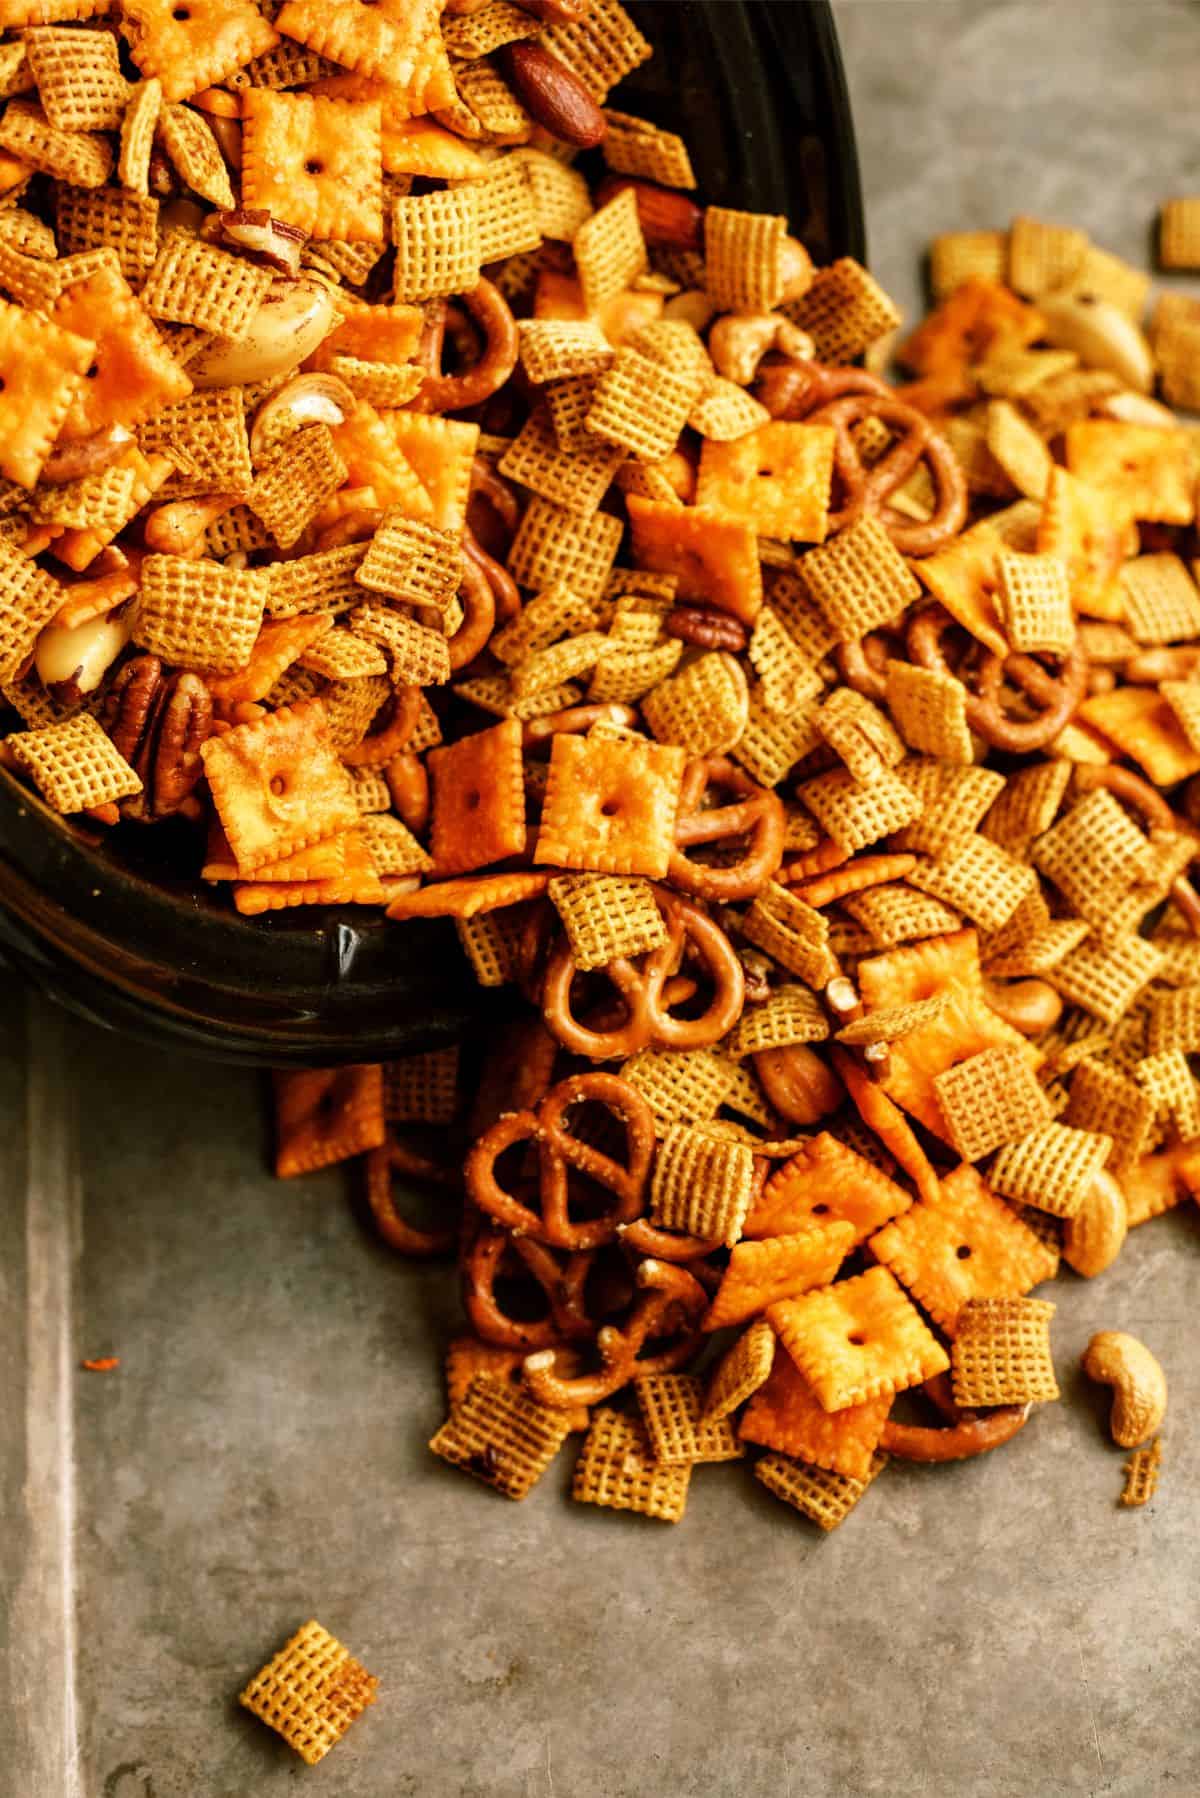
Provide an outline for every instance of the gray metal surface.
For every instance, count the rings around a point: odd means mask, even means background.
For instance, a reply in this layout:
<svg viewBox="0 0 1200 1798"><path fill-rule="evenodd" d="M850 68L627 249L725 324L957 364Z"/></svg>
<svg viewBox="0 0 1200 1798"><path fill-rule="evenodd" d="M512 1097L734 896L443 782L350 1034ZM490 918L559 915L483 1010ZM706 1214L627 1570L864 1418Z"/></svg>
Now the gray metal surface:
<svg viewBox="0 0 1200 1798"><path fill-rule="evenodd" d="M1194 1319L1200 1309L1200 1220L1193 1205L1136 1233L1114 1273L1096 1285L1062 1278L1054 1336L1066 1403L1043 1409L1016 1443L989 1461L942 1469L891 1468L840 1533L821 1539L735 1466L699 1470L679 1528L568 1504L569 1453L524 1506L511 1505L433 1461L423 1445L442 1415L438 1355L458 1313L452 1276L391 1260L360 1224L338 1171L283 1185L267 1174L261 1087L254 1077L167 1060L6 996L0 1011L0 1347L9 1391L0 1428L6 1650L0 1672L0 1792L12 1798L263 1798L310 1787L334 1798L748 1798L1001 1798L1200 1791L1194 1563L1200 1512ZM1200 52L1200 10L1193 6L862 0L839 9L864 158L876 268L915 306L914 259L931 231L1040 209L1084 224L1113 249L1136 252L1160 194L1195 187L1197 151L1184 74ZM301 1620L314 1613L382 1677L380 1701L314 1773L234 1704L241 1683ZM1091 1331L1114 1323L1146 1336L1172 1383L1162 1497L1142 1514L1117 1511L1121 1456L1105 1439L1102 1401L1072 1370ZM118 1352L118 1373L79 1373L80 1358Z"/></svg>

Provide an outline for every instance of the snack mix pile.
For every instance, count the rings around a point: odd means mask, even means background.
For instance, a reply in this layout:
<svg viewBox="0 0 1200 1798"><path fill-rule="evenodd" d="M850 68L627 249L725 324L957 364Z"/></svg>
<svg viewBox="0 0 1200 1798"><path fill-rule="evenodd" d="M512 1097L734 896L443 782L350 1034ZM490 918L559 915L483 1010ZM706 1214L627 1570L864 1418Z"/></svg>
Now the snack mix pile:
<svg viewBox="0 0 1200 1798"><path fill-rule="evenodd" d="M694 1466L760 1449L755 1477L826 1530L838 1525L892 1456L940 1462L998 1447L1057 1392L1042 1281L1107 1269L1132 1229L1200 1190L1200 900L1188 880L1200 818L1200 595L1190 573L1200 436L1159 401L1200 405L1200 301L1164 293L1143 336L1149 280L1074 230L1027 219L934 242L932 316L897 343L897 308L853 259L816 270L782 218L699 204L683 141L604 102L651 49L617 0L182 0L0 0L0 289L0 683L23 727L4 737L4 763L80 829L191 819L197 874L247 914L312 903L386 907L388 919L450 918L483 988L510 986L513 1001L481 1061L451 1047L379 1065L277 1077L281 1175L361 1155L379 1231L402 1254L459 1254L470 1329L449 1348L450 1413L433 1450L513 1499L525 1496L572 1432L584 1432L574 1497L677 1521ZM1127 1503L1153 1492L1166 1383L1142 1345L1105 1330L1089 1350L1131 1461ZM1164 209L1163 265L1200 267L1200 198ZM432 1230L397 1208L403 1185L440 1194ZM348 1653L316 1626L322 1680ZM687 1372L719 1330L709 1371Z"/></svg>

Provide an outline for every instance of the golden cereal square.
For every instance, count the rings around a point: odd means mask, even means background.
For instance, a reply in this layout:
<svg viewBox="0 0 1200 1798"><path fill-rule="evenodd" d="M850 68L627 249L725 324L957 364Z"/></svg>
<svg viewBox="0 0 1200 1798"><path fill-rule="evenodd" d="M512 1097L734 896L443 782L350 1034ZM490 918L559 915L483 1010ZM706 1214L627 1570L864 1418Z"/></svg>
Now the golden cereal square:
<svg viewBox="0 0 1200 1798"><path fill-rule="evenodd" d="M643 1376L633 1384L651 1450L659 1466L680 1466L715 1463L743 1458L745 1452L728 1419L705 1417L702 1409L704 1381L689 1374L666 1373Z"/></svg>
<svg viewBox="0 0 1200 1798"><path fill-rule="evenodd" d="M1149 1447L1136 1450L1124 1467L1126 1478L1119 1502L1123 1507L1136 1508L1146 1505L1157 1491L1162 1453L1162 1438L1156 1437Z"/></svg>
<svg viewBox="0 0 1200 1798"><path fill-rule="evenodd" d="M1168 199L1161 207L1159 219L1159 263L1162 268L1171 270L1200 268L1200 196L1186 196Z"/></svg>
<svg viewBox="0 0 1200 1798"><path fill-rule="evenodd" d="M679 364L665 365L628 346L617 351L610 367L599 376L585 421L586 430L644 463L657 463L673 451L698 393L702 377Z"/></svg>
<svg viewBox="0 0 1200 1798"><path fill-rule="evenodd" d="M823 1290L772 1305L766 1315L824 1409L834 1411L916 1385L949 1367L949 1358L888 1268L876 1267L863 1274Z"/></svg>
<svg viewBox="0 0 1200 1798"><path fill-rule="evenodd" d="M43 317L0 299L0 474L24 487L32 489L69 412L75 394L92 362L95 345L90 339Z"/></svg>
<svg viewBox="0 0 1200 1798"><path fill-rule="evenodd" d="M116 39L108 33L48 26L27 31L23 40L41 105L53 127L66 131L113 131L121 126L129 86L120 71Z"/></svg>
<svg viewBox="0 0 1200 1798"><path fill-rule="evenodd" d="M463 737L454 743L430 751L426 762L432 786L431 850L439 876L468 872L522 853L526 837L521 723L509 718L486 731Z"/></svg>
<svg viewBox="0 0 1200 1798"><path fill-rule="evenodd" d="M703 1415L712 1418L727 1418L769 1378L774 1360L776 1340L774 1332L765 1318L757 1318L741 1335L713 1370L706 1393Z"/></svg>
<svg viewBox="0 0 1200 1798"><path fill-rule="evenodd" d="M560 21L544 33L545 48L568 64L598 103L602 103L611 88L651 56L652 48L618 0L592 0L583 17Z"/></svg>
<svg viewBox="0 0 1200 1798"><path fill-rule="evenodd" d="M138 0L122 0L122 21L133 61L144 76L159 78L166 100L179 101L207 87L217 85L251 59L270 51L280 40L253 0Z"/></svg>
<svg viewBox="0 0 1200 1798"><path fill-rule="evenodd" d="M265 590L260 572L235 570L207 561L194 561L177 556L147 555L142 566L142 587L134 634L139 645L175 664L233 674L247 667L262 624Z"/></svg>
<svg viewBox="0 0 1200 1798"><path fill-rule="evenodd" d="M874 1455L867 1479L852 1479L773 1452L756 1461L754 1475L773 1495L792 1506L827 1532L839 1527L864 1494L868 1486L886 1464L886 1457Z"/></svg>
<svg viewBox="0 0 1200 1798"><path fill-rule="evenodd" d="M636 195L628 187L585 220L576 231L571 241L586 313L591 314L631 284L648 266L648 256L639 221Z"/></svg>
<svg viewBox="0 0 1200 1798"><path fill-rule="evenodd" d="M316 238L383 243L381 106L378 100L350 101L312 95L250 89L242 97L243 136L242 205L262 209Z"/></svg>
<svg viewBox="0 0 1200 1798"><path fill-rule="evenodd" d="M171 322L197 325L216 334L236 339L243 336L271 286L270 272L228 252L176 231L165 237L162 247L141 291L141 302L153 317Z"/></svg>
<svg viewBox="0 0 1200 1798"><path fill-rule="evenodd" d="M11 735L4 740L9 750L53 810L69 814L141 793L142 781L113 744L96 719L86 712L66 720Z"/></svg>
<svg viewBox="0 0 1200 1798"><path fill-rule="evenodd" d="M568 586L582 601L591 602L601 598L623 534L622 520L601 513L584 520L537 496L526 507L508 556L508 569L518 583L538 593L560 582Z"/></svg>
<svg viewBox="0 0 1200 1798"><path fill-rule="evenodd" d="M478 284L481 260L478 200L471 182L457 188L439 190L416 197L402 197L393 201L391 227L395 253L394 299L398 302L411 302L471 291Z"/></svg>
<svg viewBox="0 0 1200 1798"><path fill-rule="evenodd" d="M674 847L674 829L685 756L681 748L642 741L607 741L559 735L553 739L549 778L534 857L535 864L607 873L641 874L657 880L665 877Z"/></svg>
<svg viewBox="0 0 1200 1798"><path fill-rule="evenodd" d="M785 285L783 246L788 221L781 216L710 206L704 214L705 289L718 311L770 312L778 303Z"/></svg>
<svg viewBox="0 0 1200 1798"><path fill-rule="evenodd" d="M908 604L919 596L921 586L877 519L868 514L827 542L805 553L798 568L809 593L825 615L839 642L857 640L871 631L894 622Z"/></svg>
<svg viewBox="0 0 1200 1798"><path fill-rule="evenodd" d="M965 1305L959 1315L959 1328L951 1352L954 1402L967 1408L1050 1402L1060 1397L1050 1351L1049 1324L1056 1308L1052 1303L1020 1296L976 1296Z"/></svg>
<svg viewBox="0 0 1200 1798"><path fill-rule="evenodd" d="M474 1376L463 1399L429 1443L433 1452L512 1500L523 1500L552 1462L574 1422L571 1410L544 1407L522 1388L485 1371Z"/></svg>
<svg viewBox="0 0 1200 1798"><path fill-rule="evenodd" d="M684 1517L692 1464L659 1465L641 1422L604 1405L596 1408L573 1477L572 1497L578 1502L638 1513L670 1524Z"/></svg>
<svg viewBox="0 0 1200 1798"><path fill-rule="evenodd" d="M1127 626L1138 643L1156 645L1194 638L1200 634L1200 594L1181 558L1172 554L1138 555L1123 566L1120 578L1126 601L1125 613Z"/></svg>
<svg viewBox="0 0 1200 1798"><path fill-rule="evenodd" d="M813 338L818 361L840 363L852 361L901 323L900 311L864 268L852 258L843 258L818 271L806 293L799 300L783 302L781 310Z"/></svg>
<svg viewBox="0 0 1200 1798"><path fill-rule="evenodd" d="M695 502L747 519L760 536L818 544L825 539L833 470L835 435L830 426L773 420L729 443L706 442L701 450Z"/></svg>
<svg viewBox="0 0 1200 1798"><path fill-rule="evenodd" d="M960 1310L970 1299L1019 1296L1041 1281L1055 1277L1056 1257L991 1191L974 1169L964 1164L940 1182L937 1199L922 1200L870 1239L870 1251L894 1274L946 1334L955 1335Z"/></svg>
<svg viewBox="0 0 1200 1798"><path fill-rule="evenodd" d="M1044 1094L1022 1048L994 1047L962 1060L934 1076L933 1084L951 1143L966 1162L976 1162L1004 1143L1020 1138L1052 1120Z"/></svg>
<svg viewBox="0 0 1200 1798"><path fill-rule="evenodd" d="M318 1764L376 1698L379 1681L315 1620L309 1620L253 1678L239 1695L239 1702L281 1736L309 1766Z"/></svg>
<svg viewBox="0 0 1200 1798"><path fill-rule="evenodd" d="M1113 1146L1112 1137L1089 1128L1076 1128L1054 1121L1016 1143L1006 1145L997 1156L989 1172L989 1184L1004 1197L1060 1217L1071 1217L1081 1208L1094 1175L1108 1162Z"/></svg>
<svg viewBox="0 0 1200 1798"><path fill-rule="evenodd" d="M607 965L619 957L635 957L667 942L667 928L648 882L601 874L578 874L559 877L551 881L547 892L564 925L576 966L583 972Z"/></svg>
<svg viewBox="0 0 1200 1798"><path fill-rule="evenodd" d="M738 1241L752 1199L754 1179L753 1155L745 1144L726 1140L707 1131L704 1125L672 1124L658 1146L651 1178L649 1209L653 1221L661 1227L732 1245Z"/></svg>

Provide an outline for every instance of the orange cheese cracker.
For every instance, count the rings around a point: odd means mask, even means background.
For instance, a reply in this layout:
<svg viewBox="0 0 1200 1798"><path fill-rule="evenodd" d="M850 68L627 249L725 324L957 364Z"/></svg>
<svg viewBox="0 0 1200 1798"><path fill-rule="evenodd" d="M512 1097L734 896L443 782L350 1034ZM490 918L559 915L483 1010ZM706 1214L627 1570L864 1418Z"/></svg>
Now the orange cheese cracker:
<svg viewBox="0 0 1200 1798"><path fill-rule="evenodd" d="M903 1390L949 1368L949 1357L926 1326L891 1272L882 1266L830 1287L772 1305L766 1315L824 1410L835 1411Z"/></svg>
<svg viewBox="0 0 1200 1798"><path fill-rule="evenodd" d="M190 379L169 352L142 305L116 267L115 262L66 287L52 308L52 321L62 329L94 341L93 351L82 371L85 377L76 387L60 435L70 443L90 436L112 424L136 425L167 404L184 398L193 391Z"/></svg>
<svg viewBox="0 0 1200 1798"><path fill-rule="evenodd" d="M431 850L439 876L464 873L521 853L525 845L525 804L521 748L522 726L512 718L491 728L429 752L427 764L432 786Z"/></svg>
<svg viewBox="0 0 1200 1798"><path fill-rule="evenodd" d="M260 865L296 851L356 824L359 816L350 782L330 743L323 710L318 700L308 700L239 726L206 742L201 752L213 802L242 874L250 874Z"/></svg>
<svg viewBox="0 0 1200 1798"><path fill-rule="evenodd" d="M706 507L679 508L630 493L627 503L632 528L634 555L642 567L678 577L680 599L703 600L751 624L762 604L762 581L755 529L749 522Z"/></svg>
<svg viewBox="0 0 1200 1798"><path fill-rule="evenodd" d="M141 0L122 0L122 20L133 60L143 75L161 80L164 98L173 102L217 84L252 59L271 50L280 40L253 0Z"/></svg>
<svg viewBox="0 0 1200 1798"><path fill-rule="evenodd" d="M829 1219L811 1224L793 1233L737 1243L732 1247L729 1264L701 1326L707 1331L747 1321L773 1303L830 1282L857 1239L854 1226L846 1220Z"/></svg>
<svg viewBox="0 0 1200 1798"><path fill-rule="evenodd" d="M748 1216L743 1230L746 1238L783 1237L816 1225L842 1221L852 1225L855 1243L862 1241L890 1219L906 1211L913 1201L910 1195L865 1158L827 1131L813 1137L772 1175Z"/></svg>
<svg viewBox="0 0 1200 1798"><path fill-rule="evenodd" d="M0 299L0 473L23 486L32 487L71 408L74 397L93 360L95 345L89 336Z"/></svg>
<svg viewBox="0 0 1200 1798"><path fill-rule="evenodd" d="M553 740L549 778L533 861L566 868L664 878L674 846L674 829L686 752L680 747L635 740L621 741L558 735Z"/></svg>
<svg viewBox="0 0 1200 1798"><path fill-rule="evenodd" d="M381 111L378 101L347 101L253 88L243 95L242 204L261 209L319 239L383 241Z"/></svg>
<svg viewBox="0 0 1200 1798"><path fill-rule="evenodd" d="M819 544L825 538L832 478L835 436L832 427L773 420L729 443L706 442L701 451L695 503L747 520L759 535Z"/></svg>
<svg viewBox="0 0 1200 1798"><path fill-rule="evenodd" d="M385 1138L382 1067L375 1063L326 1070L308 1069L275 1073L276 1172L279 1177L294 1177L381 1146Z"/></svg>
<svg viewBox="0 0 1200 1798"><path fill-rule="evenodd" d="M855 1479L867 1478L893 1400L890 1393L834 1411L824 1409L789 1354L776 1354L768 1379L753 1394L738 1426L741 1439L796 1457L812 1465Z"/></svg>

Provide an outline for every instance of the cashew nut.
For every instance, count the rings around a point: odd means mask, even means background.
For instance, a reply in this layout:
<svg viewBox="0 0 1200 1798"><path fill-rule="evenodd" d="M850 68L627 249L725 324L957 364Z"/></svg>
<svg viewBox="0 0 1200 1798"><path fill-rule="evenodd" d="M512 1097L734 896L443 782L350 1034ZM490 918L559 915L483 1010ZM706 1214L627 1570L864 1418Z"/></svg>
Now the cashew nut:
<svg viewBox="0 0 1200 1798"><path fill-rule="evenodd" d="M709 333L708 348L717 373L741 386L747 386L755 379L760 361L770 349L790 356L811 357L815 351L811 338L785 317L775 313L760 314L729 314L719 319Z"/></svg>
<svg viewBox="0 0 1200 1798"><path fill-rule="evenodd" d="M1114 1393L1109 1429L1116 1444L1124 1448L1135 1448L1151 1436L1161 1427L1167 1403L1167 1385L1165 1375L1157 1360L1140 1340L1124 1332L1104 1331L1093 1336L1082 1360L1083 1370L1089 1377L1113 1387Z"/></svg>
<svg viewBox="0 0 1200 1798"><path fill-rule="evenodd" d="M329 289L319 283L302 279L274 287L251 320L246 333L235 342L220 338L189 361L187 372L197 389L254 384L294 369L311 354L335 323L335 304Z"/></svg>
<svg viewBox="0 0 1200 1798"><path fill-rule="evenodd" d="M697 289L688 289L666 300L663 311L663 320L688 323L698 332L705 330L714 317L716 309L706 293Z"/></svg>
<svg viewBox="0 0 1200 1798"><path fill-rule="evenodd" d="M1108 1268L1120 1252L1127 1233L1127 1208L1124 1193L1113 1175L1100 1169L1093 1177L1080 1209L1065 1222L1062 1243L1063 1256L1071 1267L1084 1278L1093 1278Z"/></svg>
<svg viewBox="0 0 1200 1798"><path fill-rule="evenodd" d="M984 981L984 997L990 1008L1021 1034L1027 1037L1035 1037L1052 1028L1062 1015L1063 1001L1058 992L1043 979L1030 978L1006 983L988 980Z"/></svg>
<svg viewBox="0 0 1200 1798"><path fill-rule="evenodd" d="M1037 307L1044 324L1044 337L1049 344L1075 352L1087 366L1116 374L1129 388L1145 395L1153 390L1155 369L1149 344L1136 323L1114 303L1086 293L1041 296Z"/></svg>
<svg viewBox="0 0 1200 1798"><path fill-rule="evenodd" d="M1171 409L1142 393L1131 391L1123 391L1104 396L1097 403L1097 410L1101 415L1123 423L1170 428L1177 427L1178 419Z"/></svg>
<svg viewBox="0 0 1200 1798"><path fill-rule="evenodd" d="M202 553L204 534L210 524L238 503L237 495L217 495L206 498L194 498L165 503L150 513L143 526L143 538L148 551L194 558Z"/></svg>
<svg viewBox="0 0 1200 1798"><path fill-rule="evenodd" d="M319 423L339 426L355 410L355 397L345 382L332 374L308 373L295 376L264 401L256 412L249 440L251 456L255 464L261 464L285 439L306 426Z"/></svg>

